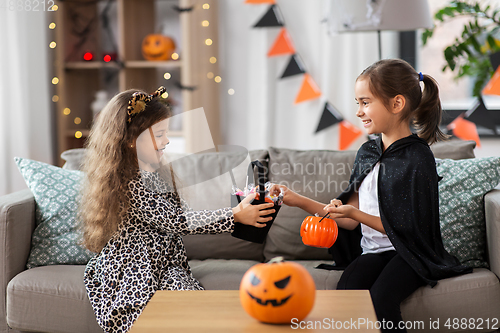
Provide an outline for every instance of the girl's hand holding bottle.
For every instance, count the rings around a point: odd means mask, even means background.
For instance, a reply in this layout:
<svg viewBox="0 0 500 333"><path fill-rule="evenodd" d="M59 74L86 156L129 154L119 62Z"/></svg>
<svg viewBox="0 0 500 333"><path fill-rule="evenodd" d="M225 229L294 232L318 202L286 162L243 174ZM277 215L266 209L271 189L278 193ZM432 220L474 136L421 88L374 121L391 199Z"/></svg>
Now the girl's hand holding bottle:
<svg viewBox="0 0 500 333"><path fill-rule="evenodd" d="M251 202L256 197L256 193L251 193L244 199L235 207L233 209L234 218L236 222L261 228L267 225L264 223L271 221L273 217L263 217L271 214L275 212L274 203L267 203L256 205L252 205Z"/></svg>

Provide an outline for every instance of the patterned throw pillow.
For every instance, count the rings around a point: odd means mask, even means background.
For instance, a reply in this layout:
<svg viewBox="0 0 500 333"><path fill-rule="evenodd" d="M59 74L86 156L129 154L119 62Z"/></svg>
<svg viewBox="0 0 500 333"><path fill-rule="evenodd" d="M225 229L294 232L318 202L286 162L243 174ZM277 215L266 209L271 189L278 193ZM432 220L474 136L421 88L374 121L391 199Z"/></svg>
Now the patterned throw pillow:
<svg viewBox="0 0 500 333"><path fill-rule="evenodd" d="M27 268L49 265L64 264L85 264L94 254L80 245L81 236L78 230L78 223L76 218L77 210L77 200L83 175L81 171L66 170L44 163L16 157L15 161L28 186L31 190L34 196L36 204L36 226L32 236L31 250L27 264Z"/></svg>
<svg viewBox="0 0 500 333"><path fill-rule="evenodd" d="M440 222L442 235L445 248L465 265L471 267L487 267L486 256L486 238L484 204L484 195L500 183L500 156L459 160L436 160L437 173L444 178L439 182Z"/></svg>

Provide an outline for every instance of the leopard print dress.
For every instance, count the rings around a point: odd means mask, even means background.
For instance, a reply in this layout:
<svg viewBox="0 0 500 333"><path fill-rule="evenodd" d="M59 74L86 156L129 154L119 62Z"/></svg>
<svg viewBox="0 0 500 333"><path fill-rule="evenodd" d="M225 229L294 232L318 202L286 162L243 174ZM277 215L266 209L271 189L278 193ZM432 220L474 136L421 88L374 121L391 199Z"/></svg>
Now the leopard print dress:
<svg viewBox="0 0 500 333"><path fill-rule="evenodd" d="M212 211L190 211L186 205L156 173L141 171L139 176L129 183L130 208L121 226L101 252L90 260L85 268L84 281L90 302L96 315L97 321L105 332L127 332L143 310L150 299L157 290L202 290L202 286L192 275L181 236L188 234L201 234L231 232L234 227L234 219L231 207Z"/></svg>

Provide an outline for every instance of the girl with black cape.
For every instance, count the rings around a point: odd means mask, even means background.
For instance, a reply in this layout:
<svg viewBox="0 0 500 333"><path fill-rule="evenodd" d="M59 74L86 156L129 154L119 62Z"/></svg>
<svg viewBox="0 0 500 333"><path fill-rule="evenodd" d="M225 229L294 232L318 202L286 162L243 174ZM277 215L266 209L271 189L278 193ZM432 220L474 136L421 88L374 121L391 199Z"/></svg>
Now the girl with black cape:
<svg viewBox="0 0 500 333"><path fill-rule="evenodd" d="M356 102L360 105L356 114L361 120L368 134L380 134L377 138L366 142L358 151L348 186L338 198L325 205L300 195L278 184L272 189L284 191L284 204L304 209L311 214L328 212L341 228L355 230L361 224L362 235L361 242L362 253L346 267L336 289L369 289L382 331L405 331L400 309L401 302L420 287L426 285L435 286L438 280L470 272L470 268L464 266L444 249L439 225L438 176L433 155L428 145L446 137L439 128L442 113L437 83L431 76L416 72L407 62L397 59L384 59L364 70L356 80L355 89ZM411 132L410 123L416 130L418 135ZM423 93L419 82L424 84Z"/></svg>

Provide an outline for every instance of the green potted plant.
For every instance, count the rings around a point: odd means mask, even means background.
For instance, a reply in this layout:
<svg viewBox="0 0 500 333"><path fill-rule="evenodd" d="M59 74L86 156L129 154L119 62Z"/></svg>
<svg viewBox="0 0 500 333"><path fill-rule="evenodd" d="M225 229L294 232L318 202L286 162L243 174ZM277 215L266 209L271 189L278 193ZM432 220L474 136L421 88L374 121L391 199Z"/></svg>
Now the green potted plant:
<svg viewBox="0 0 500 333"><path fill-rule="evenodd" d="M470 17L470 21L463 26L463 30L460 36L456 37L455 41L444 49L444 55L446 63L442 70L444 71L448 69L456 73L455 79L459 79L463 77L468 76L472 78L474 82L472 94L479 97L484 86L489 80L494 73L495 69L491 64L489 56L494 53L500 51L500 41L497 37L500 29L500 8L495 8L480 1L464 1L452 0L448 5L440 9L435 13L434 18L437 24L442 24L459 17ZM433 35L435 27L423 32L422 36L423 46Z"/></svg>

